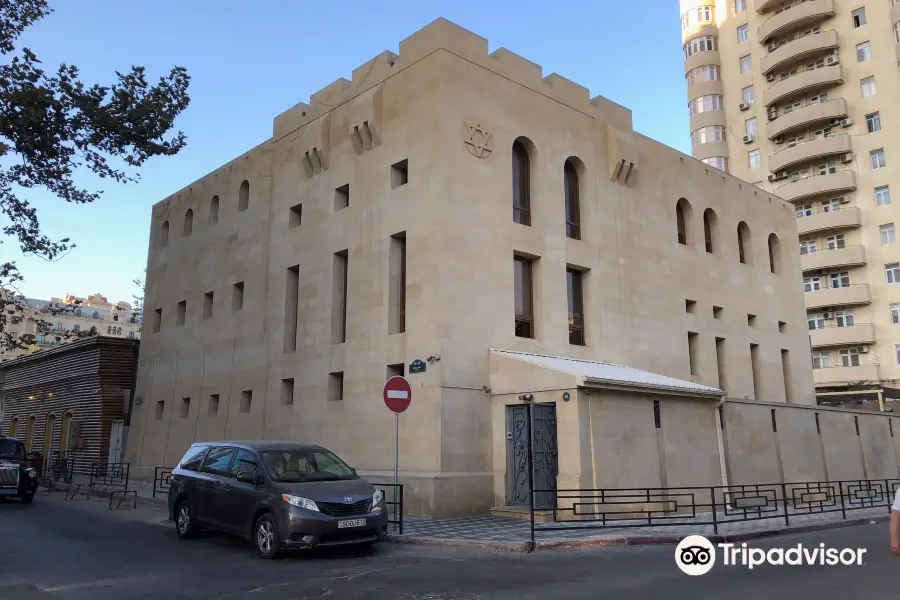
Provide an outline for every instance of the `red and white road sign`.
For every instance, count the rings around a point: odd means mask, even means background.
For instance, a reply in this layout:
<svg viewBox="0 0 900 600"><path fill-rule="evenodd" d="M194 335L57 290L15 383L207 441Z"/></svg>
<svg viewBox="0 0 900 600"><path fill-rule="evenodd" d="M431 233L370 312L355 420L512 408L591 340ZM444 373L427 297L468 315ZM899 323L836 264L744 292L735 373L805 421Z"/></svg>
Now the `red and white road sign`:
<svg viewBox="0 0 900 600"><path fill-rule="evenodd" d="M390 410L398 414L403 412L408 409L411 401L411 387L408 381L404 377L398 376L393 376L385 383L383 391L383 398L386 405Z"/></svg>

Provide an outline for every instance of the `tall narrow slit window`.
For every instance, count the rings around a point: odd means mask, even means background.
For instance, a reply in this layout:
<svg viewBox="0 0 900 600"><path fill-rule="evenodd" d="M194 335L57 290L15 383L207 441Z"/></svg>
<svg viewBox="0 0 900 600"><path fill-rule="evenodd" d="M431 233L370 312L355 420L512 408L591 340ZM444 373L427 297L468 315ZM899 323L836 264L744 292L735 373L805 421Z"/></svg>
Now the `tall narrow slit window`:
<svg viewBox="0 0 900 600"><path fill-rule="evenodd" d="M703 213L704 239L705 249L707 253L714 253L716 244L716 235L717 217L715 213L712 209L708 208Z"/></svg>
<svg viewBox="0 0 900 600"><path fill-rule="evenodd" d="M517 140L513 143L512 152L513 208L513 221L523 225L530 226L531 222L530 213L530 188L531 178L529 153L521 141Z"/></svg>
<svg viewBox="0 0 900 600"><path fill-rule="evenodd" d="M347 311L348 257L348 251L345 250L334 254L333 263L333 284L332 307L332 343L337 344L344 343L346 339Z"/></svg>
<svg viewBox="0 0 900 600"><path fill-rule="evenodd" d="M390 285L389 294L390 310L388 327L390 334L406 332L406 283L407 279L406 266L406 231L390 236L390 262L389 269Z"/></svg>
<svg viewBox="0 0 900 600"><path fill-rule="evenodd" d="M575 345L585 345L584 301L583 288L583 283L584 271L573 268L568 268L566 272L567 282L568 308L568 321L569 343Z"/></svg>
<svg viewBox="0 0 900 600"><path fill-rule="evenodd" d="M534 338L533 285L533 261L524 257L516 256L514 260L515 319L515 336L525 338Z"/></svg>
<svg viewBox="0 0 900 600"><path fill-rule="evenodd" d="M580 207L579 194L579 174L571 158L564 164L564 186L566 221L566 233L567 237L578 240L581 239Z"/></svg>

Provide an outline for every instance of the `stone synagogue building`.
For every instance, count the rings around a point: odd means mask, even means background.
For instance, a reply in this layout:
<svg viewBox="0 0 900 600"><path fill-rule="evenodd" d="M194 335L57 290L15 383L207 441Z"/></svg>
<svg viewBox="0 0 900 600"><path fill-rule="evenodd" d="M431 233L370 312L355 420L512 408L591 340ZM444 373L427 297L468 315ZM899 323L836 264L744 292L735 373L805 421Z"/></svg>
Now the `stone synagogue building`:
<svg viewBox="0 0 900 600"><path fill-rule="evenodd" d="M404 373L414 389L411 407L400 417L399 468L412 514L454 515L529 504L523 450L527 445L529 404L535 436L535 486L567 488L673 486L898 476L890 417L816 407L794 211L780 198L634 132L631 112L503 48L488 53L488 41L441 18L365 64L274 119L272 138L154 205L147 268L146 313L127 459L136 475L176 463L192 441L259 438L317 442L332 449L369 478L387 480L393 466L394 418L381 400L385 378Z"/></svg>

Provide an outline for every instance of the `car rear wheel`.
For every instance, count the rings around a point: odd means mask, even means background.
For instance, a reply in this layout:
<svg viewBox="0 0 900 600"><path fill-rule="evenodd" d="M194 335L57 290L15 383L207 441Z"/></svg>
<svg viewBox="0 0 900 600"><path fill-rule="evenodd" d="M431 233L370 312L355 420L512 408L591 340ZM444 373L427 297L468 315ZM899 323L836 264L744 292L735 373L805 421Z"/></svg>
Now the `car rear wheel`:
<svg viewBox="0 0 900 600"><path fill-rule="evenodd" d="M277 557L279 553L277 525L271 514L264 514L258 519L254 530L255 532L254 539L258 554L261 558L268 559L272 559Z"/></svg>
<svg viewBox="0 0 900 600"><path fill-rule="evenodd" d="M191 507L188 501L179 502L175 512L175 518L176 530L180 538L188 539L196 536L199 531L199 528L193 518Z"/></svg>

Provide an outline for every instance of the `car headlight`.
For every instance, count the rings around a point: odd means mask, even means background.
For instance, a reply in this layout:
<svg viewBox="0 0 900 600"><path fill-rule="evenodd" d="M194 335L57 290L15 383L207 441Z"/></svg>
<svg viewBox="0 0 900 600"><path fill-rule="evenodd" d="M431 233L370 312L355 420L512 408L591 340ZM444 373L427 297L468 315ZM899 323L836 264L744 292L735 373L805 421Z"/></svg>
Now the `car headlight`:
<svg viewBox="0 0 900 600"><path fill-rule="evenodd" d="M37 473L35 469L33 468L28 468L25 471L29 478L35 478L37 477Z"/></svg>
<svg viewBox="0 0 900 600"><path fill-rule="evenodd" d="M376 489L373 495L372 500L372 506L376 506L382 502L384 498L382 490Z"/></svg>
<svg viewBox="0 0 900 600"><path fill-rule="evenodd" d="M289 504L293 506L313 511L319 512L319 509L315 502L305 497L295 496L287 494L283 494L282 499Z"/></svg>

